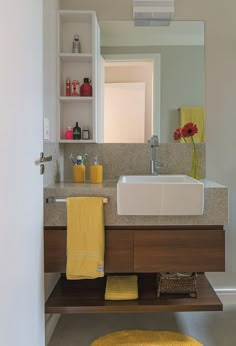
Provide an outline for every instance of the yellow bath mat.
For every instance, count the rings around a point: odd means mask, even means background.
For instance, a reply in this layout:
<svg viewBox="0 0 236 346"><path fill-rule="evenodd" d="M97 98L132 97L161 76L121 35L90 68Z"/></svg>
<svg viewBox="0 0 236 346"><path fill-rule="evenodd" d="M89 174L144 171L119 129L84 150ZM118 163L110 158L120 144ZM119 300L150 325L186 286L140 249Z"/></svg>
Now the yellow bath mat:
<svg viewBox="0 0 236 346"><path fill-rule="evenodd" d="M122 331L114 332L98 338L89 346L117 346L121 345L126 346L172 346L204 346L196 340L191 337L184 335L180 333L168 331L159 331L137 330L124 330Z"/></svg>
<svg viewBox="0 0 236 346"><path fill-rule="evenodd" d="M105 295L105 300L130 300L137 299L138 297L138 292L137 275L116 275L112 276L107 276Z"/></svg>

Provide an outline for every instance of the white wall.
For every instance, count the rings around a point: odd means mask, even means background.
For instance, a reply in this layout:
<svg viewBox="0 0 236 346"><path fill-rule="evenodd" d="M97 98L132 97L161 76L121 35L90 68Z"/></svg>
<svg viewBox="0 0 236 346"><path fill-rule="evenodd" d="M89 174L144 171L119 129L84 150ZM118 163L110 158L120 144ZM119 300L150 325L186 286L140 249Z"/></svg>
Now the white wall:
<svg viewBox="0 0 236 346"><path fill-rule="evenodd" d="M235 180L236 172L236 157L234 149L236 146L235 128L236 124L235 116L236 108L235 104L236 86L236 47L235 40L236 24L235 20L236 6L236 0L175 0L175 14L174 19L179 20L205 20L205 60L206 82L206 127L207 149L207 177L229 186L229 203L230 221L226 234L226 273L218 274L211 274L210 277L215 287L226 287L230 286L236 288L236 213L236 184ZM95 9L99 20L132 20L132 0L102 0L98 1L94 0L61 0L62 7L66 9Z"/></svg>
<svg viewBox="0 0 236 346"><path fill-rule="evenodd" d="M236 253L235 249L236 245L236 183L235 179L236 175L236 161L234 149L236 145L235 126L236 126L235 109L236 73L236 47L235 40L236 24L235 20L236 2L232 0L223 1L219 0L200 0L196 1L192 0L178 0L176 5L176 19L185 19L187 18L192 20L201 19L205 20L205 35L206 63L205 67L206 71L206 126L207 152L206 150L207 177L229 186L229 225L226 232L226 273L222 274L210 274L214 286L229 287L236 288Z"/></svg>

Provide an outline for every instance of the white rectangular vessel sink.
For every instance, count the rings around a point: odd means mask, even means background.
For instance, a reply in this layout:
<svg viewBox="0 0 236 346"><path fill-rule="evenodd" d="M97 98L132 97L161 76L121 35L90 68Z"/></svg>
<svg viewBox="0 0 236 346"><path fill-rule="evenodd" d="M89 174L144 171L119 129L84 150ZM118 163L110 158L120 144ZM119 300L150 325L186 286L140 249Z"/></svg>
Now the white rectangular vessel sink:
<svg viewBox="0 0 236 346"><path fill-rule="evenodd" d="M204 207L204 187L203 183L188 176L184 175L169 175L147 176L136 176L121 176L118 181L117 186L117 210L119 215L202 215Z"/></svg>

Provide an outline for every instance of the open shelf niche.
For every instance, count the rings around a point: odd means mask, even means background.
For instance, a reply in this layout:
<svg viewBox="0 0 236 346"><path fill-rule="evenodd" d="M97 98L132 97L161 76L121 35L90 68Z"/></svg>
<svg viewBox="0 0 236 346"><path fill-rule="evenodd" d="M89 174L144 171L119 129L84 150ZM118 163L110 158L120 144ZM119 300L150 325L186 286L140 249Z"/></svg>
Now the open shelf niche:
<svg viewBox="0 0 236 346"><path fill-rule="evenodd" d="M60 10L58 13L58 117L57 121L58 141L60 143L97 143L97 70L99 55L100 55L98 43L99 29L95 11L74 11ZM81 86L83 83L84 78L90 78L93 90L93 97L82 97L66 96L66 81L69 77L71 81L78 80ZM74 127L77 121L82 133L84 127L89 128L89 140L75 141L65 139L65 133L68 127ZM80 43L80 53L72 53L72 43L74 38L74 34L78 34Z"/></svg>

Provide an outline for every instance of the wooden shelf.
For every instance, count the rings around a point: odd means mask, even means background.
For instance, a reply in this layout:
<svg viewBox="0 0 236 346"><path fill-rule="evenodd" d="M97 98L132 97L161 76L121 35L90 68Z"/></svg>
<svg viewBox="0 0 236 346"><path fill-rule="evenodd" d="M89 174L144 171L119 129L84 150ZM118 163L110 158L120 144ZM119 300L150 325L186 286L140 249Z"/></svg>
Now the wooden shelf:
<svg viewBox="0 0 236 346"><path fill-rule="evenodd" d="M104 297L106 278L90 280L83 280L73 281L67 280L63 274L52 293L45 304L45 313L133 313L156 312L198 311L222 311L224 307L206 278L204 274L199 274L197 279L198 283L198 298L190 298L185 296L175 295L163 295L159 298L156 297L155 280L156 274L139 274L139 299L127 301L105 301Z"/></svg>
<svg viewBox="0 0 236 346"><path fill-rule="evenodd" d="M92 62L92 54L80 53L60 53L59 56L61 60L61 61L66 62Z"/></svg>

